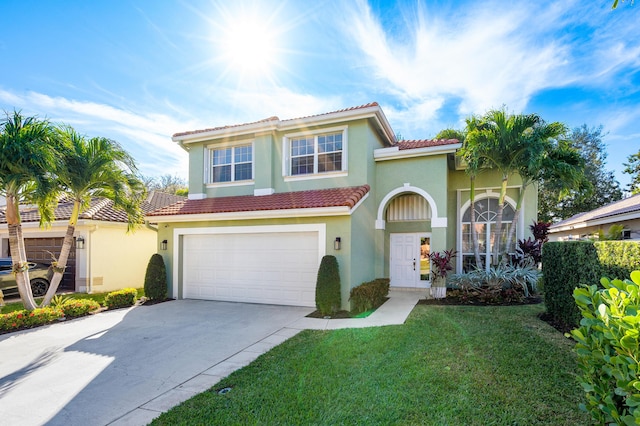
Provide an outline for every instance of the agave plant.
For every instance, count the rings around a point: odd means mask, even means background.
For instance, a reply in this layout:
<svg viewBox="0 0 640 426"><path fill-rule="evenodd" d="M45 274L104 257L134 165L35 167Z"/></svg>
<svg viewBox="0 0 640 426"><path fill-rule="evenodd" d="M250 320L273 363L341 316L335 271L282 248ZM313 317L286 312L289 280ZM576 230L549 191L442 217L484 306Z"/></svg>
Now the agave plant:
<svg viewBox="0 0 640 426"><path fill-rule="evenodd" d="M531 265L519 266L505 265L499 265L496 267L492 267L488 270L480 269L476 269L464 274L455 274L449 277L449 281L451 285L465 291L481 294L498 293L504 290L521 288L525 297L530 297L531 294L537 292L537 282L541 272L535 267Z"/></svg>

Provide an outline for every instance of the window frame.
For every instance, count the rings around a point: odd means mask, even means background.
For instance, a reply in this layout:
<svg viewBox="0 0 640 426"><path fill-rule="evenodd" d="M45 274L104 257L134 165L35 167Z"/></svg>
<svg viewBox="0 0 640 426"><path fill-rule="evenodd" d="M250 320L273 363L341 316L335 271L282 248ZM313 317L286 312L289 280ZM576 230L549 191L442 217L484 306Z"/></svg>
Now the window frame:
<svg viewBox="0 0 640 426"><path fill-rule="evenodd" d="M209 187L231 186L250 185L254 183L255 175L255 151L254 140L243 140L231 143L219 144L213 144L206 146L205 165L205 172L204 176L205 184ZM231 181L214 182L214 170L216 166L214 164L214 156L216 151L228 150L231 149L231 162L227 164L222 164L218 166L231 166ZM251 163L251 179L236 180L236 166ZM236 162L236 157L235 149L242 147L250 147L251 161L240 161Z"/></svg>
<svg viewBox="0 0 640 426"><path fill-rule="evenodd" d="M490 211L493 215L490 221L488 217L482 220L476 219L476 225L484 225L484 251L480 251L480 256L484 263L485 269L489 268L491 264L490 262L493 251L493 243L490 238L492 230L496 224L495 219L498 211L488 210L482 214L486 214ZM464 261L465 257L474 257L473 248L469 251L464 251L465 240L464 225L470 225L470 221L464 221L464 216L471 207L470 203L468 202L459 208L458 232L459 244L458 250L460 255L459 258L460 272L464 271ZM499 195L494 193L478 196L476 196L475 204L486 200L488 209L491 204L491 200L498 200ZM516 225L515 235L512 243L514 250L508 253L514 256L521 224L518 218ZM505 204L509 206L515 213L516 209L513 201L508 196L505 200ZM511 219L504 220L502 225L508 230L511 223Z"/></svg>
<svg viewBox="0 0 640 426"><path fill-rule="evenodd" d="M348 142L347 135L348 126L339 126L335 127L318 129L313 131L299 132L283 135L282 164L282 174L285 181L294 180L298 180L328 178L340 176L347 176L348 172L347 168L348 162L347 152L348 150ZM342 132L342 147L341 151L334 151L318 153L318 138L325 135L337 134ZM341 152L341 165L340 170L319 172L319 157L324 154L333 154ZM300 158L313 155L313 172L302 174L292 174L292 166L293 158ZM291 149L292 140L301 139L305 138L313 140L313 153L305 155L291 155Z"/></svg>

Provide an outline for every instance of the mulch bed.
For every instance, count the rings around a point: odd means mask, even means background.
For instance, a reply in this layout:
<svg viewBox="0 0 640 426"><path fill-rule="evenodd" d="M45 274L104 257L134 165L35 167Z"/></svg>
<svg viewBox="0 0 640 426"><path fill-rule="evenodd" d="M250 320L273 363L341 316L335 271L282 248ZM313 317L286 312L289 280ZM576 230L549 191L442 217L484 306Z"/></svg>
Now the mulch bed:
<svg viewBox="0 0 640 426"><path fill-rule="evenodd" d="M418 305L442 305L465 306L503 306L520 305L537 304L542 303L542 297L537 296L526 298L520 303L510 303L506 302L498 303L487 303L479 300L469 299L464 300L458 297L448 296L446 298L438 299L422 299L418 301Z"/></svg>
<svg viewBox="0 0 640 426"><path fill-rule="evenodd" d="M317 310L307 315L306 317L310 318L331 319L346 319L353 318L351 312L344 310L339 311L334 314L335 315L330 316L326 316L320 313L321 312Z"/></svg>

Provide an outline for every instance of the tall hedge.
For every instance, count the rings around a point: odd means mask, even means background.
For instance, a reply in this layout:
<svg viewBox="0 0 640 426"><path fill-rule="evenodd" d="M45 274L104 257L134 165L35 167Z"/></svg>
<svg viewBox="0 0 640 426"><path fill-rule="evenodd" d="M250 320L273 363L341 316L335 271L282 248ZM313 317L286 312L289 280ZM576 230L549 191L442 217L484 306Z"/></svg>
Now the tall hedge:
<svg viewBox="0 0 640 426"><path fill-rule="evenodd" d="M544 295L546 310L556 321L560 321L569 326L578 326L581 316L580 312L573 298L573 290L583 284L589 285L600 282L600 278L605 276L611 279L624 279L634 270L640 269L640 242L630 241L606 241L600 242L578 241L568 242L548 242L544 244L542 259L544 282Z"/></svg>
<svg viewBox="0 0 640 426"><path fill-rule="evenodd" d="M547 312L553 317L555 321L560 321L568 325L577 325L581 316L580 312L573 298L573 290L582 284L590 284L599 282L600 276L600 270L597 251L592 242L573 241L569 242L548 242L543 245L542 266L544 281L544 299Z"/></svg>
<svg viewBox="0 0 640 426"><path fill-rule="evenodd" d="M166 268L162 256L156 253L152 255L148 264L146 271L144 285L145 296L153 301L161 301L167 299L167 285Z"/></svg>
<svg viewBox="0 0 640 426"><path fill-rule="evenodd" d="M316 305L318 310L324 315L333 315L340 309L341 303L341 289L338 262L334 255L325 255L322 259L318 272L316 286Z"/></svg>
<svg viewBox="0 0 640 426"><path fill-rule="evenodd" d="M612 279L624 279L630 276L630 273L635 270L640 270L640 242L632 241L603 241L594 243L597 251L602 271L602 275Z"/></svg>

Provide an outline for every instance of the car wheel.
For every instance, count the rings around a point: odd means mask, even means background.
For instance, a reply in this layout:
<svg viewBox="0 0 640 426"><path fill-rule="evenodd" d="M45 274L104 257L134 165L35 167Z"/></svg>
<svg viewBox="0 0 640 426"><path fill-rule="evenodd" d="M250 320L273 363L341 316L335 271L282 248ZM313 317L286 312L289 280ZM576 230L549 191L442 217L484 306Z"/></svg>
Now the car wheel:
<svg viewBox="0 0 640 426"><path fill-rule="evenodd" d="M45 295L48 289L50 284L47 280L39 278L31 280L31 286L32 292L34 297L40 297Z"/></svg>

